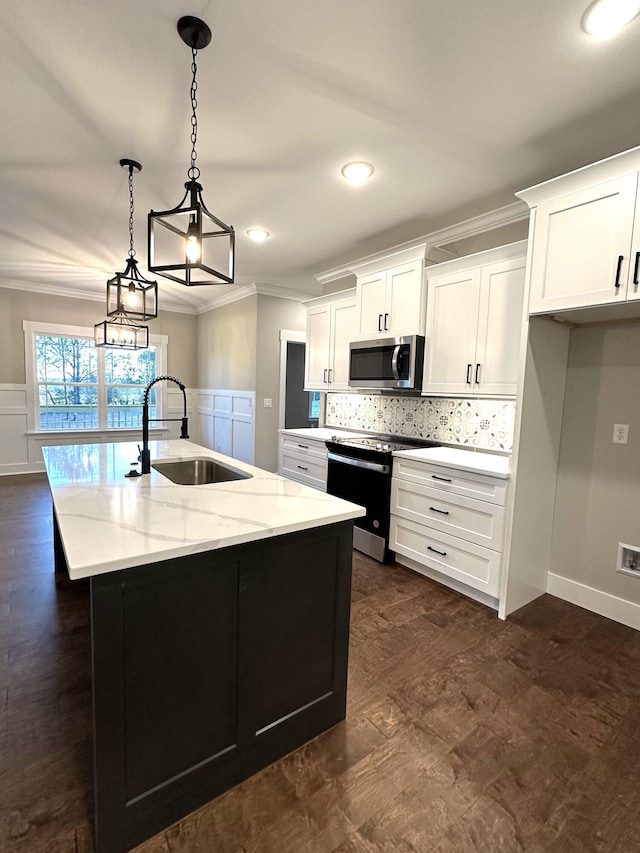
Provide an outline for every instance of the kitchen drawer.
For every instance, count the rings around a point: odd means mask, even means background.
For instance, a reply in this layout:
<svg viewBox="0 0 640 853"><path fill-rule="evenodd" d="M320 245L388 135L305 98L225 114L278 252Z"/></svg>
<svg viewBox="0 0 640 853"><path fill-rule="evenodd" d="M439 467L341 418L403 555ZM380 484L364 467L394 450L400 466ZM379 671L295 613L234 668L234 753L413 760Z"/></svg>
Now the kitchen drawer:
<svg viewBox="0 0 640 853"><path fill-rule="evenodd" d="M495 598L499 593L500 570L502 557L500 553L474 544L402 518L391 514L390 549L417 562Z"/></svg>
<svg viewBox="0 0 640 853"><path fill-rule="evenodd" d="M290 435L280 435L280 445L281 451L286 451L291 453L302 454L326 459L327 449L324 441L316 439L309 439L298 436Z"/></svg>
<svg viewBox="0 0 640 853"><path fill-rule="evenodd" d="M400 479L465 497L481 500L504 506L506 501L507 480L457 469L435 465L431 463L406 459L396 456L393 460L393 476Z"/></svg>
<svg viewBox="0 0 640 853"><path fill-rule="evenodd" d="M394 477L392 481L391 511L401 517L488 548L499 551L502 549L505 511L503 507L484 501L476 500L449 493L441 489L428 487Z"/></svg>
<svg viewBox="0 0 640 853"><path fill-rule="evenodd" d="M283 450L280 455L279 473L281 475L313 487L326 491L327 479L327 460L307 456L303 453L295 454Z"/></svg>

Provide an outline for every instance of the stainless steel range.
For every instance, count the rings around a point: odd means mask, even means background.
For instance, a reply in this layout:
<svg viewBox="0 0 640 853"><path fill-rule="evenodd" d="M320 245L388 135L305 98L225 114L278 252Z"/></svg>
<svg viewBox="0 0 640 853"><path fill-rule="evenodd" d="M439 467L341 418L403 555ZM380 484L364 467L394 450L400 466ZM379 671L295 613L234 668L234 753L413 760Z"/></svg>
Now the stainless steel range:
<svg viewBox="0 0 640 853"><path fill-rule="evenodd" d="M390 436L374 436L362 438L334 437L325 443L328 449L328 469L327 492L365 507L367 511L366 516L355 520L353 547L383 563L393 558L393 552L389 551L390 502L392 467L392 453L396 451L439 446L437 442L422 440L398 439Z"/></svg>

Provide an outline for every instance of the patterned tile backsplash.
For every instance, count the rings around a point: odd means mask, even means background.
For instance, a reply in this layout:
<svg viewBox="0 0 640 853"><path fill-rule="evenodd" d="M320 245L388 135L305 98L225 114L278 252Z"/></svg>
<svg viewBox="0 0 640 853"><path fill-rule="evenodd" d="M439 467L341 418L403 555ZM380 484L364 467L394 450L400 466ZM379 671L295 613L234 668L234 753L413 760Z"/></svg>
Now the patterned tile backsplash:
<svg viewBox="0 0 640 853"><path fill-rule="evenodd" d="M327 394L325 422L327 426L434 440L447 444L500 452L512 452L515 411L515 402L506 400L463 399L455 398L423 398L387 395L345 394Z"/></svg>

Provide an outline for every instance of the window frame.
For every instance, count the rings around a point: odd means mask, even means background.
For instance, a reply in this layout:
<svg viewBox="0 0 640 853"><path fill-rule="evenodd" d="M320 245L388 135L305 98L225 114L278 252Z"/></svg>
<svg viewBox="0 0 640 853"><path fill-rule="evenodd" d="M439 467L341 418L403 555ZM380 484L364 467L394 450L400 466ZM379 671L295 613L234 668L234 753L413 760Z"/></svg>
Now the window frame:
<svg viewBox="0 0 640 853"><path fill-rule="evenodd" d="M106 433L139 433L142 427L108 427L107 387L113 384L106 381L105 347L96 347L97 366L98 414L98 424L96 428L46 430L40 429L39 404L39 384L36 357L36 336L43 335L94 340L94 327L47 323L34 321L23 321L25 353L26 393L27 401L27 434L50 435L86 435ZM156 375L166 374L168 336L162 335L150 334L149 341L156 349ZM161 419L167 410L165 383L160 383L156 388L156 417Z"/></svg>

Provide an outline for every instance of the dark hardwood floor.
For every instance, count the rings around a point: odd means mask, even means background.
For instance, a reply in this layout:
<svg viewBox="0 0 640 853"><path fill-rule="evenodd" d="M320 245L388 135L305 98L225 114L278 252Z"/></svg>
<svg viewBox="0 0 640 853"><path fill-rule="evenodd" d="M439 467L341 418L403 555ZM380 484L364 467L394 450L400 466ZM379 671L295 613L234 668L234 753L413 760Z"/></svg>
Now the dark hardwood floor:
<svg viewBox="0 0 640 853"><path fill-rule="evenodd" d="M544 596L504 623L490 611L400 567L381 566L355 552L348 719L138 848L138 853L512 853L633 853L640 850L640 633L553 598ZM87 584L66 581L56 588L53 572L51 504L45 479L0 477L0 853L92 853L90 652Z"/></svg>

